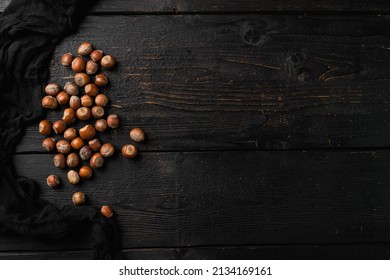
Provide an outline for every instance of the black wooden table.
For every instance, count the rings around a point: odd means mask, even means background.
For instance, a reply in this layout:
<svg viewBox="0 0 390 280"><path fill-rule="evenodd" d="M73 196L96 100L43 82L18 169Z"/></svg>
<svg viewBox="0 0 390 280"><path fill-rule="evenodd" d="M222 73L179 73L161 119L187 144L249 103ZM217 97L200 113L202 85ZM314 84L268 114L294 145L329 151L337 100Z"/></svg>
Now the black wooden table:
<svg viewBox="0 0 390 280"><path fill-rule="evenodd" d="M147 134L147 141L140 145L141 155L135 160L127 160L116 154L95 177L77 188L66 184L62 189L52 190L45 185L46 175L55 172L65 179L65 173L52 166L52 155L41 152L41 137L35 124L29 128L15 155L15 162L21 174L36 179L42 185L42 197L60 205L69 204L74 190L83 190L89 197L89 204L98 207L106 203L113 207L123 233L123 249L128 258L155 259L260 259L389 258L390 242L390 17L390 5L387 0L329 1L282 0L276 1L225 0L195 1L174 0L156 1L101 0L85 19L77 32L64 40L56 49L51 66L51 81L62 85L72 78L72 73L58 64L62 53L75 50L85 39L118 58L118 68L110 74L111 84L106 92L112 102L109 111L122 116L122 125L117 131L105 134L102 140L112 142L118 148L129 141L128 132L132 127L142 127ZM59 242L42 240L8 234L0 236L0 259L90 259L90 243L87 236L73 235ZM0 2L0 11L8 4L8 0Z"/></svg>

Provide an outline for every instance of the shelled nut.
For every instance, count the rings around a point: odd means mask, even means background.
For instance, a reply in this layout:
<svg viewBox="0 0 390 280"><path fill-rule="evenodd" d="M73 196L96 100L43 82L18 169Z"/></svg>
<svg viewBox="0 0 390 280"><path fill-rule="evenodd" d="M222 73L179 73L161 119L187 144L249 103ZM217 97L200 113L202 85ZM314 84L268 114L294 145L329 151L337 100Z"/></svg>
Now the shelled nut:
<svg viewBox="0 0 390 280"><path fill-rule="evenodd" d="M84 146L84 141L81 137L77 137L75 138L71 141L71 145L73 149L78 150L82 147Z"/></svg>
<svg viewBox="0 0 390 280"><path fill-rule="evenodd" d="M83 58L79 57L75 57L77 58L74 58L71 64L71 68L74 72L79 73L85 71L86 64Z"/></svg>
<svg viewBox="0 0 390 280"><path fill-rule="evenodd" d="M67 174L67 178L70 184L71 184L75 185L79 183L80 179L79 174L74 170L70 170Z"/></svg>
<svg viewBox="0 0 390 280"><path fill-rule="evenodd" d="M59 121L54 122L52 126L52 128L55 134L59 134L64 132L66 128L66 123L62 120L57 120Z"/></svg>
<svg viewBox="0 0 390 280"><path fill-rule="evenodd" d="M42 143L42 147L45 151L50 152L54 150L56 146L55 145L56 141L55 139L50 137L51 138L46 138Z"/></svg>
<svg viewBox="0 0 390 280"><path fill-rule="evenodd" d="M82 87L80 86L84 86L86 85L90 82L90 78L88 74L84 73L77 73L74 78L75 83L79 86Z"/></svg>
<svg viewBox="0 0 390 280"><path fill-rule="evenodd" d="M49 175L47 178L47 185L50 187L55 188L59 186L60 184L60 180L57 175Z"/></svg>
<svg viewBox="0 0 390 280"><path fill-rule="evenodd" d="M103 107L99 106L94 106L91 111L93 116L98 119L104 117L105 111Z"/></svg>
<svg viewBox="0 0 390 280"><path fill-rule="evenodd" d="M82 160L88 160L92 157L93 153L93 152L89 145L86 145L82 147L79 152L79 155Z"/></svg>
<svg viewBox="0 0 390 280"><path fill-rule="evenodd" d="M145 134L143 130L139 128L135 128L130 131L130 137L132 140L136 142L140 142L144 141L145 137Z"/></svg>
<svg viewBox="0 0 390 280"><path fill-rule="evenodd" d="M93 98L87 95L83 95L80 99L81 99L81 105L84 107L91 107L94 103L94 102Z"/></svg>
<svg viewBox="0 0 390 280"><path fill-rule="evenodd" d="M69 142L65 140L59 140L56 144L57 151L62 154L68 154L70 152L71 148L71 146Z"/></svg>
<svg viewBox="0 0 390 280"><path fill-rule="evenodd" d="M68 53L64 54L61 58L61 64L66 67L70 67L73 60L74 59L72 54L71 53Z"/></svg>
<svg viewBox="0 0 390 280"><path fill-rule="evenodd" d="M127 144L123 146L121 150L123 156L127 158L134 158L137 154L137 149L134 145L128 144Z"/></svg>
<svg viewBox="0 0 390 280"><path fill-rule="evenodd" d="M65 130L64 135L63 135L66 140L70 141L76 138L77 137L77 133L76 129L72 128L67 128L69 129Z"/></svg>
<svg viewBox="0 0 390 280"><path fill-rule="evenodd" d="M90 160L90 164L91 168L95 169L98 168L102 167L104 164L104 160L103 156L99 153L95 153L95 155L94 153Z"/></svg>
<svg viewBox="0 0 390 280"><path fill-rule="evenodd" d="M106 86L108 83L108 79L106 75L103 74L99 74L95 76L95 84L102 87Z"/></svg>
<svg viewBox="0 0 390 280"><path fill-rule="evenodd" d="M101 143L99 139L92 139L91 141L90 139L88 143L90 148L95 151L99 151L101 147Z"/></svg>
<svg viewBox="0 0 390 280"><path fill-rule="evenodd" d="M115 149L113 145L109 143L104 143L106 144L103 144L100 150L100 154L104 157L109 157L113 155L115 151Z"/></svg>
<svg viewBox="0 0 390 280"><path fill-rule="evenodd" d="M76 83L74 82L67 82L64 87L65 92L69 94L70 95L74 96L79 94L79 89Z"/></svg>
<svg viewBox="0 0 390 280"><path fill-rule="evenodd" d="M52 129L52 125L51 125L50 121L46 120L42 120L39 124L39 133L46 136L51 134Z"/></svg>
<svg viewBox="0 0 390 280"><path fill-rule="evenodd" d="M104 107L105 106L108 104L108 97L106 95L102 94L98 94L95 98L95 103L96 105Z"/></svg>
<svg viewBox="0 0 390 280"><path fill-rule="evenodd" d="M106 55L102 57L101 62L101 66L106 69L110 69L114 67L116 63L116 60L110 55Z"/></svg>
<svg viewBox="0 0 390 280"><path fill-rule="evenodd" d="M120 123L119 117L116 114L112 114L107 117L107 124L109 127L114 129L118 127Z"/></svg>
<svg viewBox="0 0 390 280"><path fill-rule="evenodd" d="M95 135L96 132L94 127L91 125L89 124L83 127L79 130L79 134L82 139L87 140L92 139Z"/></svg>
<svg viewBox="0 0 390 280"><path fill-rule="evenodd" d="M78 54L83 56L87 56L88 55L93 51L93 47L91 43L89 42L84 42L79 46L78 50Z"/></svg>
<svg viewBox="0 0 390 280"><path fill-rule="evenodd" d="M79 176L82 178L87 179L91 177L93 173L91 168L90 168L87 166L82 166L79 171Z"/></svg>
<svg viewBox="0 0 390 280"><path fill-rule="evenodd" d="M57 99L55 97L51 96L45 96L44 98L43 96L42 103L42 107L48 109L53 109L57 108L58 104Z"/></svg>
<svg viewBox="0 0 390 280"><path fill-rule="evenodd" d="M84 121L85 121L91 118L91 110L89 108L85 107L79 107L81 108L77 109L76 114L78 119Z"/></svg>
<svg viewBox="0 0 390 280"><path fill-rule="evenodd" d="M93 61L91 60L87 62L86 67L86 73L90 75L94 74L98 71L99 67L99 65Z"/></svg>
<svg viewBox="0 0 390 280"><path fill-rule="evenodd" d="M76 119L76 115L75 111L71 108L66 108L63 113L63 115L62 120L68 125L72 124Z"/></svg>
<svg viewBox="0 0 390 280"><path fill-rule="evenodd" d="M61 91L56 97L58 104L64 106L62 105L67 105L69 102L70 98L69 94L64 91Z"/></svg>
<svg viewBox="0 0 390 280"><path fill-rule="evenodd" d="M78 166L80 162L79 156L75 153L70 153L67 157L66 164L67 162L67 166L72 168Z"/></svg>
<svg viewBox="0 0 390 280"><path fill-rule="evenodd" d="M97 63L99 63L103 56L103 51L99 50L95 50L91 52L90 57L92 60L93 61Z"/></svg>
<svg viewBox="0 0 390 280"><path fill-rule="evenodd" d="M56 154L53 158L53 162L55 167L60 168L62 169L66 167L66 160L64 155L62 154Z"/></svg>
<svg viewBox="0 0 390 280"><path fill-rule="evenodd" d="M45 88L45 93L50 96L56 96L61 90L58 84L52 83L48 84Z"/></svg>
<svg viewBox="0 0 390 280"><path fill-rule="evenodd" d="M86 85L84 89L85 90L85 94L89 95L87 96L95 97L99 92L98 86L97 85L93 83L90 83Z"/></svg>
<svg viewBox="0 0 390 280"><path fill-rule="evenodd" d="M70 108L74 109L72 110L77 110L81 105L81 101L79 97L77 96L71 96L70 99L69 104Z"/></svg>
<svg viewBox="0 0 390 280"><path fill-rule="evenodd" d="M101 207L101 211L100 211L103 216L107 218L111 218L113 216L113 212L111 208L112 207L110 207L106 205L105 205Z"/></svg>
<svg viewBox="0 0 390 280"><path fill-rule="evenodd" d="M104 119L98 119L97 121L96 119L95 125L95 129L100 132L102 132L106 131L107 127L107 121Z"/></svg>
<svg viewBox="0 0 390 280"><path fill-rule="evenodd" d="M85 203L86 201L86 195L82 192L77 192L73 194L72 198L72 202L76 205L81 205Z"/></svg>

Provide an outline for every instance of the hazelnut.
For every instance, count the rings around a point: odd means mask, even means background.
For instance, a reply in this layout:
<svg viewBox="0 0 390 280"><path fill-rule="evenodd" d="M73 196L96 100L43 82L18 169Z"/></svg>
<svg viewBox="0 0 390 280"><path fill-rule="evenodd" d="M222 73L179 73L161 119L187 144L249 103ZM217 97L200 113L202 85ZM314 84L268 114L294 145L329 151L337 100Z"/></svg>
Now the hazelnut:
<svg viewBox="0 0 390 280"><path fill-rule="evenodd" d="M123 146L121 151L122 151L123 156L127 158L134 158L137 154L137 149L134 145L128 144L127 144Z"/></svg>
<svg viewBox="0 0 390 280"><path fill-rule="evenodd" d="M57 108L58 104L58 103L55 97L51 96L45 96L42 100L42 107L48 109L53 109Z"/></svg>
<svg viewBox="0 0 390 280"><path fill-rule="evenodd" d="M120 123L119 117L116 114L112 114L107 117L107 124L109 127L114 129L118 127Z"/></svg>
<svg viewBox="0 0 390 280"><path fill-rule="evenodd" d="M71 53L68 53L64 54L61 58L61 64L66 67L70 67L73 60L73 55Z"/></svg>
<svg viewBox="0 0 390 280"><path fill-rule="evenodd" d="M71 64L71 68L74 72L79 73L85 71L86 64L83 58L79 57L75 57Z"/></svg>
<svg viewBox="0 0 390 280"><path fill-rule="evenodd" d="M74 78L75 83L79 86L83 86L87 85L90 81L90 78L88 74L84 73L77 73Z"/></svg>
<svg viewBox="0 0 390 280"><path fill-rule="evenodd" d="M83 42L79 47L78 50L78 54L83 56L87 56L88 55L93 51L93 47L91 43L87 42Z"/></svg>
<svg viewBox="0 0 390 280"><path fill-rule="evenodd" d="M86 201L86 197L84 193L82 192L77 192L73 194L72 198L72 202L76 205L81 205L85 203Z"/></svg>
<svg viewBox="0 0 390 280"><path fill-rule="evenodd" d="M98 131L102 132L106 131L107 127L107 121L104 119L100 119L95 122L95 129Z"/></svg>
<svg viewBox="0 0 390 280"><path fill-rule="evenodd" d="M91 168L95 169L98 168L102 167L104 163L104 159L103 157L100 153L97 153L93 154L93 155L90 160L90 164Z"/></svg>
<svg viewBox="0 0 390 280"><path fill-rule="evenodd" d="M71 108L66 108L63 113L63 115L62 119L65 123L69 125L76 121L76 115L75 111Z"/></svg>
<svg viewBox="0 0 390 280"><path fill-rule="evenodd" d="M59 140L56 144L57 151L62 154L68 154L70 152L71 148L71 146L69 142L65 140Z"/></svg>
<svg viewBox="0 0 390 280"><path fill-rule="evenodd" d="M82 166L79 171L79 176L82 178L88 179L89 178L92 176L92 169L87 166Z"/></svg>
<svg viewBox="0 0 390 280"><path fill-rule="evenodd" d="M102 57L101 62L101 66L106 69L110 69L114 67L116 63L115 59L110 55L106 55Z"/></svg>
<svg viewBox="0 0 390 280"><path fill-rule="evenodd" d="M39 124L39 130L40 134L45 135L45 136L50 135L52 130L52 126L50 122L51 121L46 120L42 120Z"/></svg>
<svg viewBox="0 0 390 280"><path fill-rule="evenodd" d="M52 83L48 84L45 88L45 93L50 96L55 96L61 91L60 87L56 84L55 83Z"/></svg>
<svg viewBox="0 0 390 280"><path fill-rule="evenodd" d="M113 212L111 208L112 207L110 207L106 205L105 205L101 207L101 211L100 211L103 216L107 218L111 218L113 216Z"/></svg>
<svg viewBox="0 0 390 280"><path fill-rule="evenodd" d="M92 157L93 153L92 149L87 145L86 145L82 147L79 152L79 155L82 160L88 160Z"/></svg>
<svg viewBox="0 0 390 280"><path fill-rule="evenodd" d="M65 92L68 93L68 94L73 96L74 95L78 95L79 93L79 89L77 85L75 84L77 83L71 82L67 82L64 87Z"/></svg>
<svg viewBox="0 0 390 280"><path fill-rule="evenodd" d="M90 58L93 59L91 60L97 63L100 62L101 58L102 60L103 55L103 51L99 50L95 50L90 54Z"/></svg>
<svg viewBox="0 0 390 280"><path fill-rule="evenodd" d="M73 149L78 150L82 147L84 146L84 141L81 137L77 137L75 138L71 141L71 145Z"/></svg>
<svg viewBox="0 0 390 280"><path fill-rule="evenodd" d="M137 142L141 142L144 141L145 137L144 131L142 129L138 128L135 128L130 131L130 137L133 141Z"/></svg>
<svg viewBox="0 0 390 280"><path fill-rule="evenodd" d="M66 140L70 141L76 138L77 137L77 133L76 129L72 128L67 128L69 129L65 130L64 135L63 135Z"/></svg>
<svg viewBox="0 0 390 280"><path fill-rule="evenodd" d="M99 106L102 106L103 107L107 105L108 101L108 99L106 95L102 94L98 94L95 98L95 104Z"/></svg>
<svg viewBox="0 0 390 280"><path fill-rule="evenodd" d="M89 108L85 107L79 107L81 108L77 109L76 114L78 119L84 121L90 119L91 115L91 110Z"/></svg>
<svg viewBox="0 0 390 280"><path fill-rule="evenodd" d="M92 139L91 141L90 139L88 143L92 150L97 151L99 151L101 147L101 143L99 139Z"/></svg>
<svg viewBox="0 0 390 280"><path fill-rule="evenodd" d="M96 74L95 80L95 84L99 86L103 86L102 87L106 86L108 82L108 77L103 74L98 74L97 76Z"/></svg>
<svg viewBox="0 0 390 280"><path fill-rule="evenodd" d="M61 91L56 97L57 101L59 105L65 105L69 103L70 98L69 93L68 95L65 91Z"/></svg>
<svg viewBox="0 0 390 280"><path fill-rule="evenodd" d="M63 120L59 120L55 122L54 122L52 126L52 128L55 134L59 134L64 132L66 129L66 124Z"/></svg>
<svg viewBox="0 0 390 280"><path fill-rule="evenodd" d="M50 152L54 150L56 146L55 147L56 140L53 138L47 138L42 142L42 146L45 151Z"/></svg>
<svg viewBox="0 0 390 280"><path fill-rule="evenodd" d="M62 154L56 154L53 159L54 166L58 168L61 168L62 169L66 167L66 160L64 155Z"/></svg>
<svg viewBox="0 0 390 280"><path fill-rule="evenodd" d="M104 143L106 144L103 144L100 150L100 154L104 157L109 157L113 155L115 151L115 149L113 145L109 143Z"/></svg>
<svg viewBox="0 0 390 280"><path fill-rule="evenodd" d="M70 153L67 157L66 163L67 165L68 166L72 168L78 166L80 162L79 156L75 153Z"/></svg>
<svg viewBox="0 0 390 280"><path fill-rule="evenodd" d="M96 118L98 119L103 117L105 112L104 108L100 106L94 106L91 111L92 111L92 115Z"/></svg>
<svg viewBox="0 0 390 280"><path fill-rule="evenodd" d="M50 187L55 188L59 186L60 185L60 181L57 175L49 175L47 178L47 185Z"/></svg>
<svg viewBox="0 0 390 280"><path fill-rule="evenodd" d="M70 184L71 184L75 185L79 183L80 179L79 174L74 170L70 170L67 174L67 178Z"/></svg>
<svg viewBox="0 0 390 280"><path fill-rule="evenodd" d="M99 67L97 63L96 63L91 60L87 62L86 67L86 73L90 75L94 74L98 71Z"/></svg>
<svg viewBox="0 0 390 280"><path fill-rule="evenodd" d="M96 132L93 126L89 124L79 130L79 134L81 138L85 140L92 139L94 136Z"/></svg>
<svg viewBox="0 0 390 280"><path fill-rule="evenodd" d="M70 99L69 104L70 108L74 109L72 110L76 110L81 106L81 102L79 97L77 96L71 96Z"/></svg>
<svg viewBox="0 0 390 280"><path fill-rule="evenodd" d="M96 96L98 94L99 90L97 85L92 83L88 84L87 84L84 89L86 94L92 97Z"/></svg>
<svg viewBox="0 0 390 280"><path fill-rule="evenodd" d="M83 95L81 98L81 105L85 107L91 107L94 103L94 102L93 98L87 95Z"/></svg>

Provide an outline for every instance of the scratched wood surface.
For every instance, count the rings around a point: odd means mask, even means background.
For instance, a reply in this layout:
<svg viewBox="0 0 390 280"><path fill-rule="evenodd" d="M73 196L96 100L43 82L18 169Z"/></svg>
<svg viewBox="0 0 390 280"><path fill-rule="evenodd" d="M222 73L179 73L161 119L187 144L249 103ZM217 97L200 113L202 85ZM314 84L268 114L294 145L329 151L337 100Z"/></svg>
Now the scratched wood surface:
<svg viewBox="0 0 390 280"><path fill-rule="evenodd" d="M386 14L390 9L387 1L267 1L153 1L101 0L90 12L76 33L66 38L56 49L51 66L51 81L63 84L72 78L72 72L59 66L58 59L62 53L75 50L80 43L87 40L118 58L118 68L108 73L111 83L105 91L112 101L107 111L121 115L122 125L118 130L101 135L102 139L113 143L118 149L129 141L128 130L136 125L145 128L148 140L139 145L141 155L133 162L116 155L90 180L76 188L65 182L65 171L56 170L51 163L52 155L43 153L40 147L42 138L37 132L37 123L29 126L15 156L15 164L21 175L33 178L40 184L42 198L61 205L70 203L71 194L77 189L86 192L89 204L96 207L108 203L114 208L122 233L122 249L129 259L388 259L390 236L390 173L386 172L390 167L390 117L389 108L390 18ZM0 259L90 259L90 246L87 227L83 236L77 233L62 240L43 240L7 233L0 235ZM53 190L45 186L45 177L51 173L57 173L65 183L61 189ZM48 118L56 120L60 112L49 112ZM7 5L7 0L0 3L0 11Z"/></svg>

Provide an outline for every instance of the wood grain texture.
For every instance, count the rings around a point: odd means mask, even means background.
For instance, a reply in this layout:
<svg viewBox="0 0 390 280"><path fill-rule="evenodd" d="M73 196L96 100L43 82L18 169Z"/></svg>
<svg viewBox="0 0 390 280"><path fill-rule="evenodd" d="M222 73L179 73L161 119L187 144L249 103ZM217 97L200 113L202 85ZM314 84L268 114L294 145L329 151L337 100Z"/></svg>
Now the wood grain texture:
<svg viewBox="0 0 390 280"><path fill-rule="evenodd" d="M112 102L108 112L114 112L122 117L122 126L117 131L108 133L105 139L121 145L129 141L128 132L135 125L145 129L148 141L141 148L152 151L193 150L327 148L350 147L388 147L390 142L390 114L389 109L390 21L387 16L295 16L279 15L261 16L245 15L239 16L181 15L177 16L91 16L82 24L78 33L65 39L56 50L51 67L52 81L62 85L73 76L71 71L60 66L58 61L62 53L75 50L82 41L89 40L96 46L118 58L117 70L108 73L111 80L111 87L101 90L108 95ZM41 138L35 125L30 128L18 151L40 151Z"/></svg>
<svg viewBox="0 0 390 280"><path fill-rule="evenodd" d="M326 260L331 259L361 259L361 255L366 259L388 259L390 255L390 247L388 243L381 243L377 244L349 244L327 245L289 245L267 246L251 246L229 247L208 247L186 248L159 248L137 249L123 249L124 259L149 260L207 260L244 259L249 260L268 259L286 259L290 260L297 259L308 259L315 260L322 259ZM90 250L65 250L63 251L34 251L8 252L0 253L0 260L69 260L82 259L86 260L91 259L91 254Z"/></svg>
<svg viewBox="0 0 390 280"><path fill-rule="evenodd" d="M69 204L72 193L78 190L84 191L89 199L89 204L98 207L103 204L112 205L123 233L123 248L262 245L293 244L319 244L390 242L390 206L387 199L390 195L390 174L386 171L390 166L390 151L368 151L364 152L344 151L268 151L262 152L243 151L237 152L143 153L134 161L125 159L118 155L108 161L103 170L97 171L93 180L87 181L78 187L70 186L66 181L63 188L54 190L44 186L47 174L56 173L64 180L66 172L57 170L51 165L51 155L15 155L16 166L22 175L28 175L41 184L41 197L60 205ZM89 242L79 236L63 242L35 243L26 237L9 236L0 238L0 248L4 251L26 250L89 249Z"/></svg>
<svg viewBox="0 0 390 280"><path fill-rule="evenodd" d="M214 0L210 1L204 0L197 0L193 1L183 0L146 0L142 1L124 0L99 0L90 12L97 13L185 13L229 13L233 12L237 13L244 12L256 13L267 12L389 12L390 8L386 0L347 0L329 0L325 1L315 0L279 0L275 1L271 0ZM3 11L5 7L9 4L11 0L2 0L0 3L0 11Z"/></svg>

